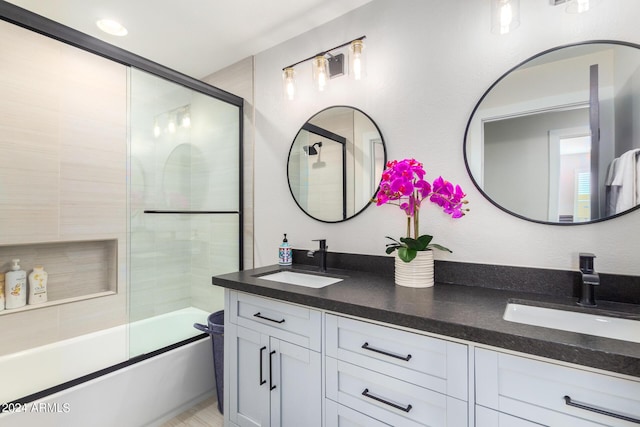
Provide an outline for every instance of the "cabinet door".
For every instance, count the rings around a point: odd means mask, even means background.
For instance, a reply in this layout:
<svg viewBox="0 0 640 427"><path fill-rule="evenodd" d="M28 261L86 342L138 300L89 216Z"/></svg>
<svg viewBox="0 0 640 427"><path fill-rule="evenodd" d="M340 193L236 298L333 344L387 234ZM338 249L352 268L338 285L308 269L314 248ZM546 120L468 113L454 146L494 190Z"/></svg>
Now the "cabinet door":
<svg viewBox="0 0 640 427"><path fill-rule="evenodd" d="M321 358L320 353L271 337L269 354L272 378L270 382L271 394L271 427L321 427L322 423Z"/></svg>
<svg viewBox="0 0 640 427"><path fill-rule="evenodd" d="M230 421L241 427L269 427L269 374L268 370L269 356L269 336L229 323L225 328L225 340L232 340L229 347L231 351L228 358L229 362L229 416Z"/></svg>

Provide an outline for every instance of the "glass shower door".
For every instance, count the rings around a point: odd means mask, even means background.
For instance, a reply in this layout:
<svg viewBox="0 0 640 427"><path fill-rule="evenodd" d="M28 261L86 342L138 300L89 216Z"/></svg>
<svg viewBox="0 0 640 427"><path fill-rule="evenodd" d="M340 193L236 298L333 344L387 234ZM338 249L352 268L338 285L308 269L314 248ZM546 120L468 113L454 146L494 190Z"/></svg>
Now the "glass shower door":
<svg viewBox="0 0 640 427"><path fill-rule="evenodd" d="M179 342L201 333L192 327L195 322L207 324L207 315L223 308L223 291L211 284L211 276L238 270L240 266L241 237L240 160L240 108L233 105L136 69L132 68L130 82L130 106L129 279L130 356L135 357Z"/></svg>

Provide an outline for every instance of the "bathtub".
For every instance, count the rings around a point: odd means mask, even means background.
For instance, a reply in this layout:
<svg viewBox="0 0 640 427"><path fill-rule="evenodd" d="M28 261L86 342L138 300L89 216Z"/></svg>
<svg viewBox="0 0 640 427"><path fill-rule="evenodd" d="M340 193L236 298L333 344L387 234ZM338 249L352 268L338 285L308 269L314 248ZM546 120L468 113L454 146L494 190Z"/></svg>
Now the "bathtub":
<svg viewBox="0 0 640 427"><path fill-rule="evenodd" d="M9 402L41 390L45 390L86 375L91 379L33 401L25 403L4 404L3 411L0 415L0 424L21 427L62 426L67 427L100 426L111 427L115 425L135 427L158 424L196 403L213 395L215 388L211 343L207 337L154 355L154 350L202 334L191 326L196 322L205 324L209 313L195 308L187 308L152 318L0 357L0 402ZM140 356L138 363L129 363L130 356ZM103 375L93 377L102 370Z"/></svg>

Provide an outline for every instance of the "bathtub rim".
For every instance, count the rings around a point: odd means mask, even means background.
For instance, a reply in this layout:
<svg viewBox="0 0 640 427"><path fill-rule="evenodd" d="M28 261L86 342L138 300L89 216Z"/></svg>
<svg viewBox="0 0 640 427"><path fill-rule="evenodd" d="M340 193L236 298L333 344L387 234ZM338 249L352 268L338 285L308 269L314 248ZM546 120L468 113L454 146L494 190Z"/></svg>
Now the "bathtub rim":
<svg viewBox="0 0 640 427"><path fill-rule="evenodd" d="M174 350L194 342L209 338L209 334L202 333L159 349L133 357L127 360L68 381L26 396L6 402L1 402L0 413L4 412L4 407L14 404L19 404L24 405L76 386L81 384L112 373L152 358L164 353Z"/></svg>

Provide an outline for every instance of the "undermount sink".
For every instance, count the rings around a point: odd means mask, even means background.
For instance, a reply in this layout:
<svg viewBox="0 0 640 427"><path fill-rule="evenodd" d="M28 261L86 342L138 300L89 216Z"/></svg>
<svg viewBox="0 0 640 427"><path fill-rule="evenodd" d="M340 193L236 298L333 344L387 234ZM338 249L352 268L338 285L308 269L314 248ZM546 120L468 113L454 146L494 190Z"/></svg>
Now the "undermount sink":
<svg viewBox="0 0 640 427"><path fill-rule="evenodd" d="M320 288L337 283L344 279L334 277L290 271L279 271L274 273L258 276L259 279L274 281L284 283L312 288Z"/></svg>
<svg viewBox="0 0 640 427"><path fill-rule="evenodd" d="M593 313L588 313L522 304L512 302L507 304L503 317L507 321L586 334L640 343L640 319L636 320L616 317Z"/></svg>

